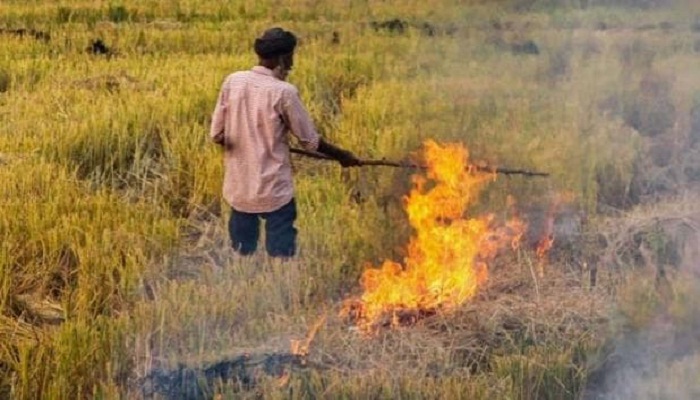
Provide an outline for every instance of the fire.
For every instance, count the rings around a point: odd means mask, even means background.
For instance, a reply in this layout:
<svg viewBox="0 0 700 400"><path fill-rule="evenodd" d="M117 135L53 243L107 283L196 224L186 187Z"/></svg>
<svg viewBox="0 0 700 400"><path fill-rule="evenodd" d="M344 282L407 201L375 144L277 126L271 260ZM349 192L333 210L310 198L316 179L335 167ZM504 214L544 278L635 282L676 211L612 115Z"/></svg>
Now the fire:
<svg viewBox="0 0 700 400"><path fill-rule="evenodd" d="M544 259L553 245L554 239L553 235L549 234L541 238L536 247L536 254L539 259Z"/></svg>
<svg viewBox="0 0 700 400"><path fill-rule="evenodd" d="M427 174L413 176L413 188L405 200L405 208L414 233L408 244L407 254L402 263L386 260L380 268L367 268L360 279L364 292L359 300L345 303L343 314L355 316L359 329L367 331L381 319L390 316L392 326L399 323L401 314L434 313L436 309L448 310L462 304L474 296L478 287L488 278L487 261L495 256L498 250L509 245L516 247L525 225L517 219L498 229L492 228L493 216L465 218L465 210L474 203L485 184L495 178L495 174L478 172L468 164L468 151L464 146L457 144L440 145L428 140L424 145L424 156L427 167Z"/></svg>
<svg viewBox="0 0 700 400"><path fill-rule="evenodd" d="M325 313L314 323L307 333L306 337L300 340L298 339L290 339L290 345L291 353L301 359L301 363L305 365L305 358L309 353L310 346L316 335L323 324L325 324L326 318Z"/></svg>
<svg viewBox="0 0 700 400"><path fill-rule="evenodd" d="M537 242L535 246L535 253L539 261L540 268L540 275L544 274L543 268L548 261L549 253L555 242L555 231L554 233L555 220L565 208L573 203L574 195L568 192L561 192L553 195L547 213L545 217L540 239Z"/></svg>

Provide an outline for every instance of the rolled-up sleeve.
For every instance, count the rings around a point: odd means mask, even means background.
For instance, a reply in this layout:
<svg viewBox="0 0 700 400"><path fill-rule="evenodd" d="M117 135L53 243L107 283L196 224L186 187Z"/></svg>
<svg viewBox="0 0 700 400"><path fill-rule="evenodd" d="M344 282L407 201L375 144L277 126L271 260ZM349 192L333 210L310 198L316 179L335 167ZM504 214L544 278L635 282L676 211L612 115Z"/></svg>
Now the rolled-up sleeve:
<svg viewBox="0 0 700 400"><path fill-rule="evenodd" d="M293 135L299 140L301 146L305 149L311 151L317 150L320 141L320 137L310 116L303 104L296 88L291 87L283 92L283 106L284 118Z"/></svg>
<svg viewBox="0 0 700 400"><path fill-rule="evenodd" d="M226 111L227 109L229 93L228 79L226 79L223 84L212 117L210 131L210 137L216 144L224 144L225 132Z"/></svg>

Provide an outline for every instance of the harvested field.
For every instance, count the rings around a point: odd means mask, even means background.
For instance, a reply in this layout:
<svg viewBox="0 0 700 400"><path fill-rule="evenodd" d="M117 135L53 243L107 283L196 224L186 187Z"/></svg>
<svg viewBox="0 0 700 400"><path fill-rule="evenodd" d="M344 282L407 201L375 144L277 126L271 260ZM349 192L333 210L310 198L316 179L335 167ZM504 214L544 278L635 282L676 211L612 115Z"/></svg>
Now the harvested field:
<svg viewBox="0 0 700 400"><path fill-rule="evenodd" d="M134 398L251 399L365 398L434 399L672 399L697 397L700 218L700 63L697 58L700 6L690 0L520 1L357 2L226 3L210 1L30 2L10 0L0 4L0 399ZM262 250L245 258L230 249L227 227L230 208L222 199L222 152L208 138L210 119L223 77L256 64L251 42L271 25L293 30L300 39L289 82L296 86L320 134L372 163L347 170L330 161L292 153L298 220L298 257L286 261L268 258Z"/></svg>

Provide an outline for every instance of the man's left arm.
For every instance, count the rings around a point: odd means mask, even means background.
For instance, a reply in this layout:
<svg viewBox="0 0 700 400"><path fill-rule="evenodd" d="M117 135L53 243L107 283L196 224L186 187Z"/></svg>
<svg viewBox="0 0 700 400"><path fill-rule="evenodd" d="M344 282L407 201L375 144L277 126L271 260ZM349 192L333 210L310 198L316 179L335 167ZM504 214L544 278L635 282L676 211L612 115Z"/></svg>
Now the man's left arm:
<svg viewBox="0 0 700 400"><path fill-rule="evenodd" d="M303 105L296 89L287 92L284 100L285 114L285 119L294 135L298 138L301 144L306 150L319 152L327 155L336 160L344 167L359 166L361 161L351 152L338 147L324 140L317 132L311 118Z"/></svg>
<svg viewBox="0 0 700 400"><path fill-rule="evenodd" d="M214 110L212 117L210 129L210 137L215 143L223 146L225 143L225 122L229 91L227 83L228 79L224 81L224 82L220 91L219 97Z"/></svg>
<svg viewBox="0 0 700 400"><path fill-rule="evenodd" d="M299 141L303 148L310 151L316 151L319 145L320 137L315 127L311 118L306 109L303 105L296 89L292 88L283 92L283 117L291 132Z"/></svg>

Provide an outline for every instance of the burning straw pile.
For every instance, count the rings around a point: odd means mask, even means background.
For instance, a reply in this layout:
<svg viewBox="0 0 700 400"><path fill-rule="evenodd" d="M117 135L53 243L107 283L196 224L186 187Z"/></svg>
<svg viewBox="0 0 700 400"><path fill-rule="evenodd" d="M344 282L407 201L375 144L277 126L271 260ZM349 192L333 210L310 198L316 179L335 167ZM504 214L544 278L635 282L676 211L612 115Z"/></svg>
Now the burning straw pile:
<svg viewBox="0 0 700 400"><path fill-rule="evenodd" d="M360 299L348 301L343 313L357 321L359 328L365 331L372 330L387 314L391 314L391 324L396 325L413 314L427 313L432 314L438 309L454 309L474 296L478 287L486 281L488 274L486 262L491 259L507 244L516 247L525 227L520 220L514 219L502 227L493 227L493 216L469 218L464 215L468 206L474 203L485 183L494 178L493 174L482 173L469 166L467 150L463 146L451 145L443 147L429 140L425 146L426 176L416 174L413 179L414 186L405 202L409 221L415 232L409 244L403 264L388 260L379 269L367 268L361 280L364 292Z"/></svg>
<svg viewBox="0 0 700 400"><path fill-rule="evenodd" d="M367 267L361 280L364 293L343 303L338 325L358 330L361 334L351 340L340 338L348 332L330 327L317 344L318 362L335 360L334 367L342 370L365 369L389 376L412 374L444 377L502 372L513 368L523 368L522 380L544 380L545 365L560 363L562 375L551 377L552 387L542 384L538 390L582 392L587 368L584 349L595 346L609 311L609 299L601 281L598 288L591 286L593 272L586 265L573 268L557 265L547 267L547 250L554 244L552 235L537 241L537 249L524 249L520 241L526 231L526 222L513 212L514 217L500 224L494 216L467 217L467 207L474 203L482 188L495 177L469 167L467 149L458 145L441 146L427 141L424 154L428 168L425 176L414 176L414 185L405 202L409 221L414 231L402 263L387 260L378 268ZM569 379L565 389L553 382ZM377 340L381 341L382 351L377 351Z"/></svg>

